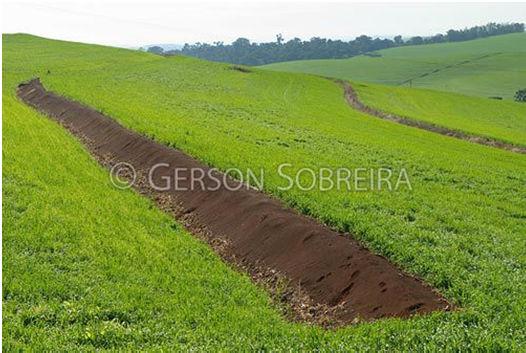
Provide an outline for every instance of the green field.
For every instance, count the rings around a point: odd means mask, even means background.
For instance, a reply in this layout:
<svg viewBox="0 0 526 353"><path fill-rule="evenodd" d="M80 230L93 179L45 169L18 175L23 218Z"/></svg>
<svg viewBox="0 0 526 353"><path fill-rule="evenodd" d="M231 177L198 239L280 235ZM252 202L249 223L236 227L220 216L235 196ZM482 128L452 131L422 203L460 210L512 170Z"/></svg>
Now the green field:
<svg viewBox="0 0 526 353"><path fill-rule="evenodd" d="M517 33L463 42L401 47L377 51L379 58L365 55L344 59L308 60L278 63L262 66L266 69L280 71L301 72L358 81L397 86L401 85L409 86L408 80L412 79L412 87L426 88L443 91L447 91L482 97L498 96L511 100L517 90L526 88L526 33Z"/></svg>
<svg viewBox="0 0 526 353"><path fill-rule="evenodd" d="M526 104L505 100L500 101L431 90L400 87L391 87L382 85L357 83L352 86L358 94L360 100L367 105L383 111L410 118L414 120L424 121L474 135L486 137L507 142L520 146L526 146Z"/></svg>
<svg viewBox="0 0 526 353"><path fill-rule="evenodd" d="M348 107L339 84L313 76L254 69L250 74L233 70L227 65L183 57L166 58L141 52L51 40L25 35L3 35L3 348L43 350L109 349L278 350L364 351L393 350L522 350L526 349L526 241L526 189L526 160L524 156L431 133L363 115ZM350 231L370 248L432 284L460 309L406 320L392 319L356 325L332 331L286 321L266 292L252 284L248 277L227 267L207 246L195 239L149 201L130 190L112 189L108 176L81 145L61 127L22 104L15 96L17 83L39 75L45 87L97 108L126 126L186 152L222 170L232 167L268 170L265 189L299 210L339 229ZM407 169L413 190L359 192L278 190L284 181L272 172L280 163L291 163L296 170L305 167L349 167Z"/></svg>

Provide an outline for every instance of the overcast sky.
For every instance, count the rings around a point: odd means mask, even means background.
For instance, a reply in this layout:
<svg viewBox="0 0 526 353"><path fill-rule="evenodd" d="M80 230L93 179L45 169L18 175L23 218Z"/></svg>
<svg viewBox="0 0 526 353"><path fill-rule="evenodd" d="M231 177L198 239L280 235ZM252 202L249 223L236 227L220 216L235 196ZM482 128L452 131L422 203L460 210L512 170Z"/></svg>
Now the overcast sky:
<svg viewBox="0 0 526 353"><path fill-rule="evenodd" d="M120 46L137 46L145 44L224 41L228 43L239 37L246 37L253 41L273 41L276 33L282 33L286 40L295 37L306 39L316 36L339 39L350 39L362 34L374 36L413 35L429 35L445 31L451 28L459 28L492 22L526 22L526 3L392 3L318 2L313 1L301 2L219 2L141 1L99 0L57 1L53 0L19 1L7 0L2 7L2 33L24 32L52 38Z"/></svg>

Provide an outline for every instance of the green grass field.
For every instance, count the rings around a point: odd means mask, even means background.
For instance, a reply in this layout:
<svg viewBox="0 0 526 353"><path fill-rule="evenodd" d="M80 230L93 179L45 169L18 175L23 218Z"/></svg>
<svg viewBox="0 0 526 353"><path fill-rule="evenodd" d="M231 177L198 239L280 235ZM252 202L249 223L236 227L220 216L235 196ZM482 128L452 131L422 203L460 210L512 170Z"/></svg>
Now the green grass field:
<svg viewBox="0 0 526 353"><path fill-rule="evenodd" d="M362 102L371 107L413 119L427 122L465 132L474 135L482 136L511 143L520 146L526 146L526 104L505 100L493 100L425 89L414 89L402 87L392 87L381 85L356 83L353 86Z"/></svg>
<svg viewBox="0 0 526 353"><path fill-rule="evenodd" d="M526 88L526 33L517 33L464 42L448 43L394 48L377 51L382 57L360 56L347 59L307 60L278 63L262 66L266 69L280 71L309 73L351 80L396 86L403 85L408 86L407 80L412 79L412 87L426 88L483 97L498 96L511 100L517 90Z"/></svg>
<svg viewBox="0 0 526 353"><path fill-rule="evenodd" d="M526 158L522 155L474 144L366 116L349 108L338 85L315 76L254 69L250 74L232 70L226 65L182 57L166 58L134 51L43 39L26 35L3 35L3 327L4 349L63 350L89 349L282 350L360 351L425 350L526 350L526 241L526 190ZM215 167L266 168L266 190L295 208L341 230L349 230L373 250L384 255L408 271L424 278L460 308L455 311L403 320L392 319L356 325L333 331L285 321L266 293L251 283L247 276L231 270L206 246L192 237L150 202L132 191L112 188L107 174L64 129L24 105L14 96L17 83L38 75L47 88L97 108L128 127L183 150ZM364 192L279 190L283 180L271 172L284 161L294 167L406 168L414 190Z"/></svg>

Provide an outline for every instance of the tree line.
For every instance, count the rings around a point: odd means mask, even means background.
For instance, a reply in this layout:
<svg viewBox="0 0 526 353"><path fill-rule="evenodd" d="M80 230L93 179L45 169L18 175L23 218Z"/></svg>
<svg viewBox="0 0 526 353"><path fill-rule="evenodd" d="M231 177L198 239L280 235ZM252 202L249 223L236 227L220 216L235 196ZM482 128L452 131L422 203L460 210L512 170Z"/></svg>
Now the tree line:
<svg viewBox="0 0 526 353"><path fill-rule="evenodd" d="M260 65L285 61L311 59L341 59L363 54L373 56L379 56L373 51L401 46L463 41L511 33L524 32L525 28L524 23L489 23L485 25L457 30L452 29L443 34L425 37L419 36L412 37L405 40L399 35L391 39L374 38L364 35L357 37L353 40L348 41L336 40L314 37L307 41L295 38L285 42L281 34L277 34L275 42L255 43L245 38L239 38L230 44L224 44L223 42L186 44L179 50L163 51L162 47L150 47L148 51L163 55L183 55L192 56L208 60L248 65Z"/></svg>

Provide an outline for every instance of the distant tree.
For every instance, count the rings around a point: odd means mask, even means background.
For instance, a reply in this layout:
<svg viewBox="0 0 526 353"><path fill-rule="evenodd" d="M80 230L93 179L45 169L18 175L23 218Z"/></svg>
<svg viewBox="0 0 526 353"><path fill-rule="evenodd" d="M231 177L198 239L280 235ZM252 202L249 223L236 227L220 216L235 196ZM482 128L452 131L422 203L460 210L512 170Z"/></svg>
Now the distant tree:
<svg viewBox="0 0 526 353"><path fill-rule="evenodd" d="M354 44L357 49L359 54L366 53L364 52L370 51L370 49L372 42L372 38L368 36L364 35L355 38L354 43Z"/></svg>
<svg viewBox="0 0 526 353"><path fill-rule="evenodd" d="M250 40L245 38L237 38L232 44L233 47L240 47L238 48L246 47L250 46Z"/></svg>
<svg viewBox="0 0 526 353"><path fill-rule="evenodd" d="M520 102L526 102L526 89L521 89L516 92L514 97L515 101Z"/></svg>
<svg viewBox="0 0 526 353"><path fill-rule="evenodd" d="M158 46L151 46L153 47L149 47L147 51L150 53L158 54L159 55L163 54L164 50L162 47Z"/></svg>
<svg viewBox="0 0 526 353"><path fill-rule="evenodd" d="M394 37L394 43L398 46L403 45L403 43L404 43L401 35L398 35Z"/></svg>
<svg viewBox="0 0 526 353"><path fill-rule="evenodd" d="M280 45L284 42L284 39L281 33L280 33L276 35L276 42L279 46Z"/></svg>
<svg viewBox="0 0 526 353"><path fill-rule="evenodd" d="M424 43L441 43L446 41L447 39L447 37L442 34L437 34L431 37L424 38Z"/></svg>
<svg viewBox="0 0 526 353"><path fill-rule="evenodd" d="M424 39L420 36L415 36L406 41L406 44L409 45L420 45L424 43Z"/></svg>

